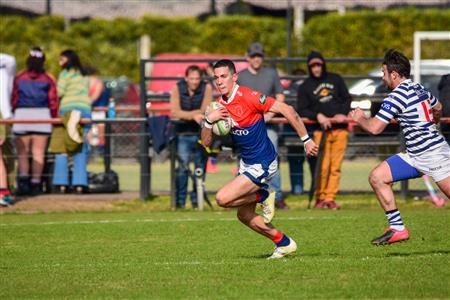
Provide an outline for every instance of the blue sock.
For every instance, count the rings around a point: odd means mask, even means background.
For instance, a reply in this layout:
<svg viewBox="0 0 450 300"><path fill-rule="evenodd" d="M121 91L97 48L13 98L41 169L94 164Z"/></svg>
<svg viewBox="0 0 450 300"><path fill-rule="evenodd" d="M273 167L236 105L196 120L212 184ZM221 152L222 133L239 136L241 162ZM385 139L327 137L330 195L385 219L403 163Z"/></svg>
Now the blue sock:
<svg viewBox="0 0 450 300"><path fill-rule="evenodd" d="M256 192L256 202L259 203L263 202L269 195L269 192L268 191L264 189L261 189Z"/></svg>
<svg viewBox="0 0 450 300"><path fill-rule="evenodd" d="M277 243L276 244L277 247L282 247L286 246L290 244L290 241L287 235L283 234L283 236L281 240Z"/></svg>

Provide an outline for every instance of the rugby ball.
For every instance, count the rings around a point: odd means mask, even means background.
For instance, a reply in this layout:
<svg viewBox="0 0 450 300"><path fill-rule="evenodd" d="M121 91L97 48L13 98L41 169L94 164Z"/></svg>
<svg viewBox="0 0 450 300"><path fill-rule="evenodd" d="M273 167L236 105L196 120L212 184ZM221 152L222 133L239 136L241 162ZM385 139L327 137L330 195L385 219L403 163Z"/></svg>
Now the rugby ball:
<svg viewBox="0 0 450 300"><path fill-rule="evenodd" d="M223 136L228 135L232 127L232 120L231 118L227 118L227 119L216 121L213 125L212 129L214 134L219 136ZM210 111L218 109L220 107L224 107L218 102L212 102L209 109Z"/></svg>

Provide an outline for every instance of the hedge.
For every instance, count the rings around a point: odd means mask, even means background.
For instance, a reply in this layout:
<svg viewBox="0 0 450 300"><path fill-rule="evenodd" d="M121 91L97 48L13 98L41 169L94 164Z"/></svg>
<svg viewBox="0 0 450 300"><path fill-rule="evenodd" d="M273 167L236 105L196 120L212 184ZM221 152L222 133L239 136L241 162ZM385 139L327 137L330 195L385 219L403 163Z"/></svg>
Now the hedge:
<svg viewBox="0 0 450 300"><path fill-rule="evenodd" d="M403 52L412 60L413 54L413 35L415 31L450 31L450 9L442 10L433 10L403 9L380 12L369 11L351 12L341 15L335 13L313 18L307 23L302 33L302 44L301 55L306 55L313 49L319 50L327 57L382 57L386 50L390 48L396 48ZM428 41L422 45L422 58L450 58L450 40L445 41ZM335 66L335 69L354 74L367 71L366 66L353 64L345 66Z"/></svg>
<svg viewBox="0 0 450 300"><path fill-rule="evenodd" d="M18 69L23 68L29 48L34 45L44 46L47 57L47 69L56 76L59 72L58 56L61 51L67 48L72 48L78 51L84 63L96 66L102 75L113 76L125 75L137 83L139 79L137 54L139 37L144 33L152 37L152 55L167 52L192 53L216 53L244 55L248 44L253 41L259 41L264 44L268 56L286 57L286 23L284 19L265 17L237 16L227 16L211 17L202 22L194 18L175 18L147 16L137 20L128 18L117 18L109 20L95 18L88 21L72 23L67 29L63 18L58 16L30 18L15 16L2 16L0 22L0 51L15 55L18 62ZM319 50L327 57L381 57L386 49L393 47L401 50L411 57L413 32L419 30L448 30L450 26L450 10L431 10L403 9L381 12L368 11L356 12L349 12L344 15L333 13L315 17L306 24L302 33L301 43L292 42L294 56L305 56L313 49ZM450 42L430 42L424 46L424 57L450 57ZM330 68L352 74L359 74L367 71L372 65L359 64L335 65Z"/></svg>

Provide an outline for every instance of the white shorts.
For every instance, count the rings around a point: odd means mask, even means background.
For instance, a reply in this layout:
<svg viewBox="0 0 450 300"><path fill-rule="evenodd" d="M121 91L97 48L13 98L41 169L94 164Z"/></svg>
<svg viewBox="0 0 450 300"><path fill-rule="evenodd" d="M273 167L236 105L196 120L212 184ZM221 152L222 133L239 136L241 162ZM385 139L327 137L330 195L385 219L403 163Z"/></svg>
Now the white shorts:
<svg viewBox="0 0 450 300"><path fill-rule="evenodd" d="M246 164L241 158L240 163L238 175L242 174L246 176L253 182L257 185L263 188L267 188L270 187L270 181L273 177L278 171L278 163L277 159L273 160L270 164Z"/></svg>
<svg viewBox="0 0 450 300"><path fill-rule="evenodd" d="M17 108L14 113L14 120L47 120L51 119L50 108ZM37 133L50 134L52 131L52 125L49 123L43 123L39 124L33 123L17 123L12 126L12 130L14 134L28 134Z"/></svg>
<svg viewBox="0 0 450 300"><path fill-rule="evenodd" d="M401 159L421 173L432 177L435 182L438 182L450 176L450 147L446 142L445 145L432 150L426 152L418 156L411 156L406 153L401 153L397 154ZM394 173L391 165L391 170L394 176Z"/></svg>

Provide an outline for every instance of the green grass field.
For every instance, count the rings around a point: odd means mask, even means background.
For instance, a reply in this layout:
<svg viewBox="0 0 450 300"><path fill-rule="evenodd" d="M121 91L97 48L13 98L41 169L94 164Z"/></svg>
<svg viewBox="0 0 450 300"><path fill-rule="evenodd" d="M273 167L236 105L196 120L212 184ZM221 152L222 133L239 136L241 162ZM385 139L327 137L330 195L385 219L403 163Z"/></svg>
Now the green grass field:
<svg viewBox="0 0 450 300"><path fill-rule="evenodd" d="M375 159L365 159L352 161L348 160L344 161L342 168L341 191L372 191L368 181L368 177L370 170L380 162ZM139 178L140 170L137 162L125 162L115 161L112 168L119 174L121 189L131 191L135 191L139 190ZM214 174L207 174L205 185L208 191L214 191L220 188L224 183L230 180L235 176L230 170L237 165L233 163L220 162L218 172ZM170 167L168 162L162 163L152 163L152 190L157 191L170 191ZM289 169L287 163L283 162L281 165L282 191L290 192ZM410 188L416 190L425 190L426 188L421 179L416 179L408 181ZM90 171L100 172L104 166L98 162L96 163L91 163L88 167ZM309 189L310 183L310 178L307 163L304 164L305 178L305 188ZM398 183L394 185L394 190L400 190L400 184Z"/></svg>
<svg viewBox="0 0 450 300"><path fill-rule="evenodd" d="M162 202L167 203L167 199L156 199L147 203L135 202L116 204L126 208L125 212L26 214L0 214L1 253L0 262L0 299L250 299L450 299L450 226L449 209L437 209L425 202L408 202L400 205L403 218L411 232L411 240L405 243L378 247L370 245L370 239L380 234L386 225L385 217L372 196L361 202L340 198L345 208L340 211L320 211L304 209L306 202L291 198L288 203L295 209L277 212L274 224L295 239L299 245L298 255L278 261L265 260L274 247L271 242L251 231L237 221L234 211L169 211L166 204L160 209L156 209Z"/></svg>

